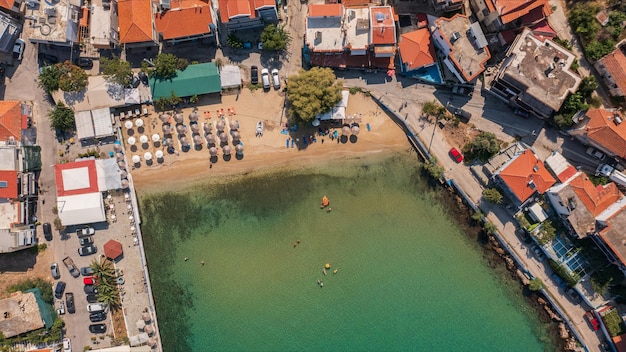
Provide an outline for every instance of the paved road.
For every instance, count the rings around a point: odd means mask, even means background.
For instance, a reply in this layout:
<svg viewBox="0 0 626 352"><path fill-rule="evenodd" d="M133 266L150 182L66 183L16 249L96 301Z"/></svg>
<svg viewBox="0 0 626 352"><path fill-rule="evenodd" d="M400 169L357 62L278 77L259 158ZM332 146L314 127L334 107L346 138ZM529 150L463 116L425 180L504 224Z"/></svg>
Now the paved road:
<svg viewBox="0 0 626 352"><path fill-rule="evenodd" d="M590 351L597 351L602 337L591 329L582 317L586 308L570 301L563 290L557 287L551 279L552 271L546 263L538 261L532 254L527 245L520 240L515 233L516 228L512 214L507 209L482 201L482 187L465 165L456 163L447 155L450 147L441 131L432 124L420 118L422 103L435 99L444 104L450 98L450 94L426 85L416 84L409 81L376 77L372 74L350 72L346 74L340 73L346 80L346 85L366 87L374 95L381 98L390 108L398 111L403 102L409 102L408 107L400 112L426 145L431 145L431 152L436 155L446 171L447 176L454 179L476 204L480 206L490 221L498 227L501 234L529 270L546 284L547 291L572 321L583 338ZM542 121L537 119L524 120L514 115L511 110L498 100L486 94L480 95L477 90L470 101L461 102L461 97L451 99L454 103L471 112L473 116L471 121L477 128L495 133L503 141L513 141L516 136L522 136L525 142L530 144L543 160L553 150L562 150L561 145L567 145L566 155L570 154L578 157L580 161L591 165L598 162L589 160L584 155L584 149L576 143L545 127Z"/></svg>

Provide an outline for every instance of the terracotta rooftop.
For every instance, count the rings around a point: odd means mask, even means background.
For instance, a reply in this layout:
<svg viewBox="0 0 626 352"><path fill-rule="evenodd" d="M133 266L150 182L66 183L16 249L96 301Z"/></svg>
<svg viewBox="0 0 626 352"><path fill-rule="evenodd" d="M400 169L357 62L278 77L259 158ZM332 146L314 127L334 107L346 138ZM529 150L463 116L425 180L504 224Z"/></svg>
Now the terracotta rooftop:
<svg viewBox="0 0 626 352"><path fill-rule="evenodd" d="M210 8L208 3L203 1L184 1L172 2L172 9L165 12L155 14L155 22L158 32L162 33L163 39L168 40L205 34L210 32L209 26L212 22ZM179 5L175 8L173 7Z"/></svg>
<svg viewBox="0 0 626 352"><path fill-rule="evenodd" d="M393 9L389 6L370 6L371 38L371 44L377 45L386 44L396 44L396 39L394 18Z"/></svg>
<svg viewBox="0 0 626 352"><path fill-rule="evenodd" d="M622 209L609 218L608 218L606 222L608 226L603 229L599 232L599 235L611 250L621 262L624 265L626 265L626 232L622 230L626 227L626 208L622 208ZM625 345L624 340L622 340L622 344Z"/></svg>
<svg viewBox="0 0 626 352"><path fill-rule="evenodd" d="M572 179L569 184L572 188L585 207L594 217L601 213L618 200L623 197L622 193L620 192L615 184L611 182L603 186L596 186L591 182L586 174L582 173L577 177Z"/></svg>
<svg viewBox="0 0 626 352"><path fill-rule="evenodd" d="M18 101L0 101L0 141L7 141L11 136L17 141L21 141L21 132L22 122L21 103Z"/></svg>
<svg viewBox="0 0 626 352"><path fill-rule="evenodd" d="M273 0L218 0L221 21L225 23L229 22L231 18L244 17L256 18L256 10L265 7L275 7L276 5Z"/></svg>
<svg viewBox="0 0 626 352"><path fill-rule="evenodd" d="M18 178L16 170L0 170L0 198L14 199L18 197Z"/></svg>
<svg viewBox="0 0 626 352"><path fill-rule="evenodd" d="M430 32L426 27L421 29L401 35L401 39L399 45L400 54L404 63L408 64L408 69L410 70L434 63L436 57L433 42L432 44Z"/></svg>
<svg viewBox="0 0 626 352"><path fill-rule="evenodd" d="M308 17L341 17L343 14L343 6L340 4L311 4L308 8L309 12Z"/></svg>
<svg viewBox="0 0 626 352"><path fill-rule="evenodd" d="M497 10L500 15L503 24L506 24L516 20L521 17L527 14L534 9L541 7L543 8L544 17L549 16L552 12L551 8L547 0L487 0L487 6L492 11Z"/></svg>
<svg viewBox="0 0 626 352"><path fill-rule="evenodd" d="M119 0L118 5L119 27L120 43L137 43L154 41L153 34L152 8L150 0Z"/></svg>
<svg viewBox="0 0 626 352"><path fill-rule="evenodd" d="M585 127L587 138L602 146L622 158L626 158L626 123L624 115L616 111L610 111L600 108L590 108L584 115L590 119ZM614 117L618 116L619 120Z"/></svg>
<svg viewBox="0 0 626 352"><path fill-rule="evenodd" d="M0 0L0 7L10 10L12 10L12 9L14 2L15 1L9 0Z"/></svg>
<svg viewBox="0 0 626 352"><path fill-rule="evenodd" d="M499 176L522 203L530 197L536 192L542 194L552 186L556 181L550 173L545 167L542 161L541 162L531 150L527 149L513 159L510 164L500 171Z"/></svg>
<svg viewBox="0 0 626 352"><path fill-rule="evenodd" d="M615 83L620 90L626 95L626 43L621 45L613 51L598 61L604 65L606 70L613 78Z"/></svg>

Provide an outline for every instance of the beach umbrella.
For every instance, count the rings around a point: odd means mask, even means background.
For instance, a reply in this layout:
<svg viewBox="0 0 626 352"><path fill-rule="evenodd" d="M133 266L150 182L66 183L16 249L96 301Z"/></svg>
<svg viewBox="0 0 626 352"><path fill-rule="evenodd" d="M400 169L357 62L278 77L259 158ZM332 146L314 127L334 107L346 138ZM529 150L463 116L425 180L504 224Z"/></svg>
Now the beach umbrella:
<svg viewBox="0 0 626 352"><path fill-rule="evenodd" d="M151 138L153 142L158 142L160 141L160 137L159 134L153 134Z"/></svg>
<svg viewBox="0 0 626 352"><path fill-rule="evenodd" d="M128 144L133 145L137 142L136 141L135 137L132 137L132 136L128 138Z"/></svg>
<svg viewBox="0 0 626 352"><path fill-rule="evenodd" d="M144 123L142 119L138 119L135 121L135 125L138 127L140 127L144 125Z"/></svg>
<svg viewBox="0 0 626 352"><path fill-rule="evenodd" d="M164 154L162 150L157 150L155 153L156 158L159 159L163 158Z"/></svg>
<svg viewBox="0 0 626 352"><path fill-rule="evenodd" d="M223 147L223 151L224 155L230 155L232 151L231 147L227 145Z"/></svg>
<svg viewBox="0 0 626 352"><path fill-rule="evenodd" d="M150 314L146 311L145 310L142 314L142 318L146 323L150 321L151 319Z"/></svg>
<svg viewBox="0 0 626 352"><path fill-rule="evenodd" d="M150 337L147 341L148 342L146 342L148 346L153 347L155 346L157 342L156 341L154 338Z"/></svg>
<svg viewBox="0 0 626 352"><path fill-rule="evenodd" d="M209 147L209 152L211 156L216 156L218 153L218 149L215 147L211 147L210 149Z"/></svg>
<svg viewBox="0 0 626 352"><path fill-rule="evenodd" d="M165 124L162 126L162 130L165 135L171 133L171 129L169 124Z"/></svg>
<svg viewBox="0 0 626 352"><path fill-rule="evenodd" d="M198 113L194 111L195 112L190 113L188 117L190 122L196 122L198 119Z"/></svg>
<svg viewBox="0 0 626 352"><path fill-rule="evenodd" d="M184 125L180 124L177 124L176 127L176 132L179 134L183 134L185 130Z"/></svg>
<svg viewBox="0 0 626 352"><path fill-rule="evenodd" d="M135 163L139 163L141 160L139 156L137 155L133 155L132 157L132 161Z"/></svg>
<svg viewBox="0 0 626 352"><path fill-rule="evenodd" d="M228 140L228 136L226 135L227 134L223 132L219 134L219 138L221 142L227 142Z"/></svg>
<svg viewBox="0 0 626 352"><path fill-rule="evenodd" d="M117 259L119 256L123 254L123 250L122 245L121 243L115 240L111 239L104 244L104 252L106 257L113 260Z"/></svg>
<svg viewBox="0 0 626 352"><path fill-rule="evenodd" d="M182 124L184 119L183 114L177 113L174 117L175 122L178 124Z"/></svg>
<svg viewBox="0 0 626 352"><path fill-rule="evenodd" d="M130 129L134 126L133 125L132 121L128 120L127 120L124 125L126 127L124 128Z"/></svg>
<svg viewBox="0 0 626 352"><path fill-rule="evenodd" d="M236 154L241 155L243 155L244 148L242 144L237 144L235 147Z"/></svg>
<svg viewBox="0 0 626 352"><path fill-rule="evenodd" d="M216 123L216 127L217 131L221 132L224 131L225 125L223 121L219 121Z"/></svg>
<svg viewBox="0 0 626 352"><path fill-rule="evenodd" d="M194 144L199 145L201 145L203 142L203 140L201 136L199 135L195 135L193 138Z"/></svg>
<svg viewBox="0 0 626 352"><path fill-rule="evenodd" d="M187 142L187 137L184 135L183 134L180 138L181 147L182 146L188 146L189 144L188 140Z"/></svg>
<svg viewBox="0 0 626 352"><path fill-rule="evenodd" d="M231 133L233 140L240 140L241 136L239 132L238 131L235 131L231 132Z"/></svg>
<svg viewBox="0 0 626 352"><path fill-rule="evenodd" d="M121 183L122 188L126 189L127 188L129 187L129 181L127 180L122 180Z"/></svg>
<svg viewBox="0 0 626 352"><path fill-rule="evenodd" d="M145 135L141 135L139 140L141 141L139 142L143 144L148 142L148 137Z"/></svg>
<svg viewBox="0 0 626 352"><path fill-rule="evenodd" d="M320 121L319 119L315 119L312 123L312 126L316 127L320 126Z"/></svg>
<svg viewBox="0 0 626 352"><path fill-rule="evenodd" d="M171 116L167 114L162 114L158 116L160 117L159 118L162 123L168 123L170 118L171 118Z"/></svg>
<svg viewBox="0 0 626 352"><path fill-rule="evenodd" d="M211 129L212 129L211 126L212 128L211 124L207 124L209 123L205 124L204 125L203 130L204 128L205 133L210 133Z"/></svg>
<svg viewBox="0 0 626 352"><path fill-rule="evenodd" d="M200 126L197 124L191 124L191 130L193 134L197 134L199 132Z"/></svg>
<svg viewBox="0 0 626 352"><path fill-rule="evenodd" d="M152 326L153 325L146 325L143 330L144 330L144 332L150 335L154 332L154 330Z"/></svg>
<svg viewBox="0 0 626 352"><path fill-rule="evenodd" d="M120 177L123 179L127 178L127 172L122 170L120 173Z"/></svg>
<svg viewBox="0 0 626 352"><path fill-rule="evenodd" d="M239 128L239 124L238 121L231 121L230 124L230 129L233 130L237 130Z"/></svg>
<svg viewBox="0 0 626 352"><path fill-rule="evenodd" d="M122 161L124 159L124 155L121 153L117 153L116 156L117 161Z"/></svg>
<svg viewBox="0 0 626 352"><path fill-rule="evenodd" d="M174 143L172 138L168 138L167 137L166 142L165 144L169 147L173 147Z"/></svg>
<svg viewBox="0 0 626 352"><path fill-rule="evenodd" d="M360 130L359 126L353 125L351 129L351 131L353 135L357 135L359 134Z"/></svg>
<svg viewBox="0 0 626 352"><path fill-rule="evenodd" d="M152 154L150 152L146 152L144 155L144 159L147 160L147 161L152 159Z"/></svg>
<svg viewBox="0 0 626 352"><path fill-rule="evenodd" d="M120 145L117 141L115 144L114 142L114 151L117 152L122 152L123 148L122 149L121 143Z"/></svg>
<svg viewBox="0 0 626 352"><path fill-rule="evenodd" d="M215 135L213 134L209 134L207 135L206 136L207 142L210 144L215 144Z"/></svg>
<svg viewBox="0 0 626 352"><path fill-rule="evenodd" d="M136 326L138 330L143 330L146 325L144 321L140 319L136 322Z"/></svg>
<svg viewBox="0 0 626 352"><path fill-rule="evenodd" d="M343 126L342 131L342 135L349 135L350 133L350 127L348 126Z"/></svg>
<svg viewBox="0 0 626 352"><path fill-rule="evenodd" d="M118 167L121 169L126 169L126 164L124 162L120 161L119 163L118 161Z"/></svg>

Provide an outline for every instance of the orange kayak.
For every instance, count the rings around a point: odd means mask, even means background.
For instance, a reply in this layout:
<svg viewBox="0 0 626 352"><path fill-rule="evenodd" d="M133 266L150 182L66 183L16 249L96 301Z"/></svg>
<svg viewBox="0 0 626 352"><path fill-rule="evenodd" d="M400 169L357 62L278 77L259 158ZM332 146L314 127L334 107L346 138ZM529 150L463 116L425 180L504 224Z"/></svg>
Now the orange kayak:
<svg viewBox="0 0 626 352"><path fill-rule="evenodd" d="M322 199L322 205L325 207L329 205L329 201L327 197L325 195Z"/></svg>

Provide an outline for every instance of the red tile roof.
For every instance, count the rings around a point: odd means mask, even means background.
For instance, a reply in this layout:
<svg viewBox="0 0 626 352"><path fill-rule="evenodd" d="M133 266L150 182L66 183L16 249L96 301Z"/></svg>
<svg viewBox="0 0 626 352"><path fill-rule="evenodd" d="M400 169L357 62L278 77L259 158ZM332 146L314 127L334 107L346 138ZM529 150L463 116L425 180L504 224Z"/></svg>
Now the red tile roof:
<svg viewBox="0 0 626 352"><path fill-rule="evenodd" d="M556 181L546 168L541 160L540 161L531 150L527 149L513 160L507 167L500 171L499 176L522 203L530 197L536 192L543 194L547 189L553 185Z"/></svg>
<svg viewBox="0 0 626 352"><path fill-rule="evenodd" d="M401 56L403 63L408 64L408 69L411 70L434 63L436 58L434 46L431 40L430 32L426 27L418 30L407 33L401 35L401 39L399 45L400 56Z"/></svg>
<svg viewBox="0 0 626 352"><path fill-rule="evenodd" d="M0 101L0 141L7 141L11 136L17 141L21 140L22 119L21 104L19 101Z"/></svg>
<svg viewBox="0 0 626 352"><path fill-rule="evenodd" d="M0 170L0 198L14 199L18 197L18 178L16 170Z"/></svg>
<svg viewBox="0 0 626 352"><path fill-rule="evenodd" d="M99 191L98 182L95 160L86 160L82 161L73 162L55 165L55 175L57 190L57 196L67 196L92 193ZM63 170L79 169L81 168L87 168L88 174L88 186L83 188L65 190L65 183L63 177ZM68 180L66 181L70 182L73 180ZM83 182L86 180L80 180Z"/></svg>
<svg viewBox="0 0 626 352"><path fill-rule="evenodd" d="M10 10L12 10L14 2L13 0L0 0L0 7Z"/></svg>
<svg viewBox="0 0 626 352"><path fill-rule="evenodd" d="M552 12L551 8L547 0L487 0L487 5L491 12L492 11L497 10L500 15L503 24L507 24L516 20L527 14L534 9L542 6L544 17L549 16Z"/></svg>
<svg viewBox="0 0 626 352"><path fill-rule="evenodd" d="M622 93L626 95L626 44L624 44L620 47L619 47L601 59L600 58L600 62L604 65L606 70L613 78L615 83Z"/></svg>
<svg viewBox="0 0 626 352"><path fill-rule="evenodd" d="M227 23L231 18L248 16L251 18L256 18L256 10L265 7L276 7L274 0L218 0L220 12L220 18L222 23Z"/></svg>
<svg viewBox="0 0 626 352"><path fill-rule="evenodd" d="M167 40L200 35L210 33L209 25L212 21L209 3L201 1L179 1L181 2L172 2L172 9L164 12L155 14L155 22L158 32L162 34L163 39ZM174 8L176 3L178 7Z"/></svg>
<svg viewBox="0 0 626 352"><path fill-rule="evenodd" d="M343 6L340 4L311 4L308 8L309 13L307 17L339 17L343 15Z"/></svg>
<svg viewBox="0 0 626 352"><path fill-rule="evenodd" d="M624 196L613 182L609 183L604 186L596 186L591 182L586 174L582 173L579 176L571 180L569 184L572 189L584 205L595 218L598 215Z"/></svg>
<svg viewBox="0 0 626 352"><path fill-rule="evenodd" d="M396 40L394 18L393 9L389 6L374 6L370 7L371 39L370 37L371 44L377 45L384 44L395 44Z"/></svg>
<svg viewBox="0 0 626 352"><path fill-rule="evenodd" d="M601 108L591 108L584 114L590 119L585 127L587 138L617 155L622 158L626 158L626 122L623 115L617 111L611 112ZM616 124L614 117L617 114L623 123Z"/></svg>
<svg viewBox="0 0 626 352"><path fill-rule="evenodd" d="M568 167L563 171L557 175L558 180L563 183L569 179L577 173L579 171L573 166L571 165Z"/></svg>
<svg viewBox="0 0 626 352"><path fill-rule="evenodd" d="M154 41L153 34L152 8L150 0L119 0L118 5L119 27L120 43L136 43Z"/></svg>

